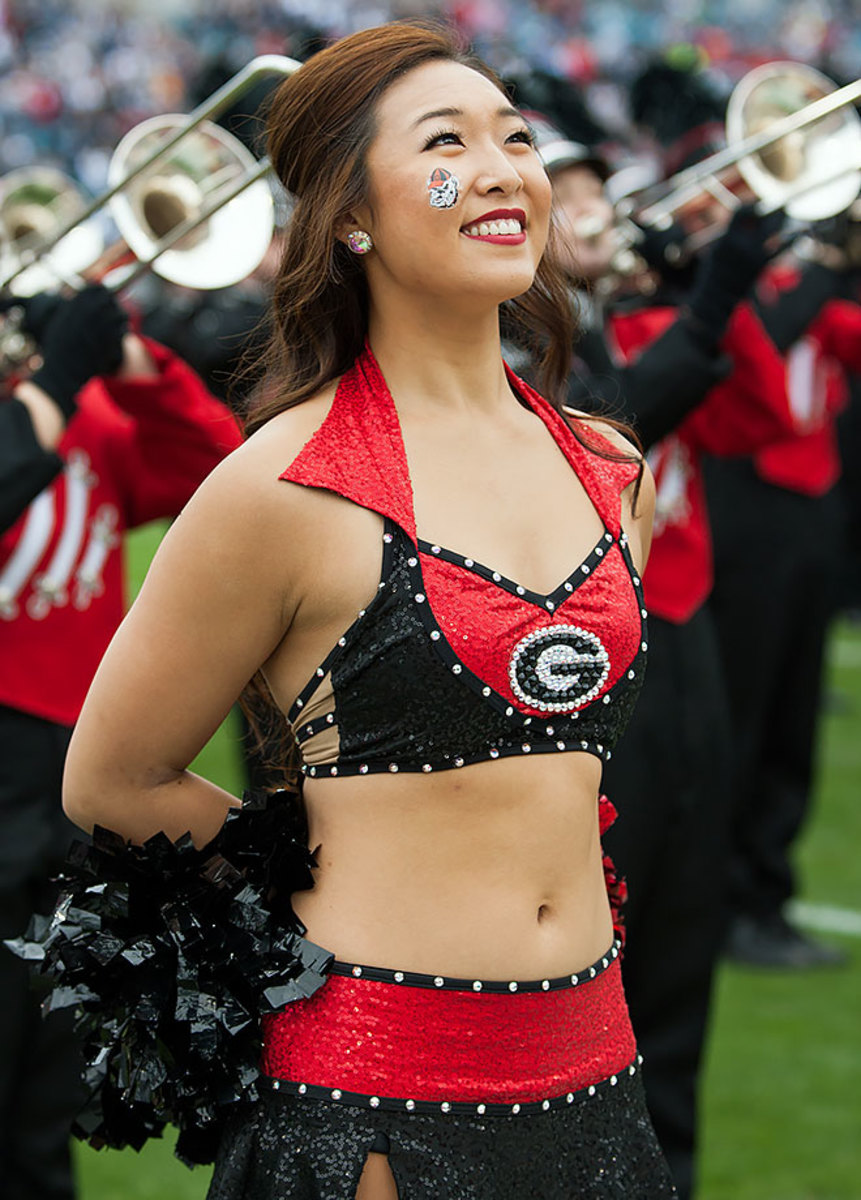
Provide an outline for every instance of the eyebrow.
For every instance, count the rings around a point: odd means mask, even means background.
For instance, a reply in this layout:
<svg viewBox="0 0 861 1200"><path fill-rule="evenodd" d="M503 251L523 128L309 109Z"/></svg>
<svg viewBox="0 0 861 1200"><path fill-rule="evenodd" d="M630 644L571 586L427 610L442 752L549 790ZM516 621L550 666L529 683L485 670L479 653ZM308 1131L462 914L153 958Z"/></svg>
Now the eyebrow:
<svg viewBox="0 0 861 1200"><path fill-rule="evenodd" d="M416 128L423 123L432 119L438 119L444 117L464 117L463 110L453 107L444 107L424 114L413 122L412 128ZM509 105L505 105L498 109L496 115L500 117L510 117L522 119L522 114L515 108Z"/></svg>

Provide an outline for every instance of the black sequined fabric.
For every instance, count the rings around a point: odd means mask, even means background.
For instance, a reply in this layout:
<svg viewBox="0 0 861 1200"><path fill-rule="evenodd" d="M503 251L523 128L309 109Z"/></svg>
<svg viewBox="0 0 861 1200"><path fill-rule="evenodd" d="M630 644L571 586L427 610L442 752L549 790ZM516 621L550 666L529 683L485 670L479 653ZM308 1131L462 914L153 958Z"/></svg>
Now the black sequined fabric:
<svg viewBox="0 0 861 1200"><path fill-rule="evenodd" d="M353 1200L367 1155L380 1132L389 1138L388 1160L401 1200L588 1200L661 1200L676 1194L646 1113L640 1075L622 1077L614 1088L600 1087L597 1095L578 1094L566 1108L527 1116L493 1117L375 1112L324 1101L269 1094L248 1111L234 1113L222 1142L207 1200Z"/></svg>

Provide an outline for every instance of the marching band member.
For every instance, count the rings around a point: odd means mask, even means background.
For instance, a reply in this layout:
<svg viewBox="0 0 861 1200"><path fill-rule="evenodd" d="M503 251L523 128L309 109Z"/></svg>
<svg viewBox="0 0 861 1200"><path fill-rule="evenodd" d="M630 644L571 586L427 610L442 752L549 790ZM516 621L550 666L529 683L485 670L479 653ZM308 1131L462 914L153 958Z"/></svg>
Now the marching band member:
<svg viewBox="0 0 861 1200"><path fill-rule="evenodd" d="M716 585L711 600L718 631L733 720L732 920L727 951L737 961L767 967L799 969L845 963L844 952L795 927L785 907L797 891L791 853L810 810L823 701L823 672L827 630L836 609L839 563L846 550L836 486L842 470L835 423L848 400L847 372L861 371L861 306L849 298L852 272L844 265L797 260L781 262L768 272L758 290L758 309L775 345L784 357L792 426L787 436L744 461L711 463L707 478L716 556ZM779 606L773 604L775 590L783 597Z"/></svg>
<svg viewBox="0 0 861 1200"><path fill-rule="evenodd" d="M703 477L705 454L748 455L787 432L789 417L780 359L751 306L743 302L769 258L780 217L761 220L743 209L700 263L684 300L651 287L608 304L590 330L586 351L593 368L588 371L580 344L575 346L575 376L568 394L580 408L615 395L616 408L642 435L656 479L657 501L653 551L643 579L654 655L644 689L644 698L603 776L608 794L622 815L605 837L605 845L628 884L627 937L624 967L633 1021L644 1046L645 1078L650 1111L681 1195L690 1196L693 1187L697 1086L715 963L725 935L729 807L728 716L716 638L706 605L714 577ZM593 155L581 147L578 161L560 133L543 143L567 245L562 258L572 282L585 274L594 294L612 270L613 237L605 236L603 261L578 233L590 216L613 227L600 173L588 167Z"/></svg>
<svg viewBox="0 0 861 1200"><path fill-rule="evenodd" d="M156 518L176 515L208 472L241 440L233 418L183 362L157 344L127 332L127 319L114 298L102 287L89 287L67 300L50 298L38 333L44 364L0 405L17 432L15 452L7 447L2 465L2 509L8 525L0 538L0 887L0 938L22 935L32 913L50 907L50 876L60 863L74 831L61 806L61 781L67 743L91 678L124 610L123 532ZM0 1193L16 1200L70 1200L74 1192L68 1152L69 1126L80 1102L78 1047L63 1013L42 1020L36 997L30 993L27 966L0 946Z"/></svg>

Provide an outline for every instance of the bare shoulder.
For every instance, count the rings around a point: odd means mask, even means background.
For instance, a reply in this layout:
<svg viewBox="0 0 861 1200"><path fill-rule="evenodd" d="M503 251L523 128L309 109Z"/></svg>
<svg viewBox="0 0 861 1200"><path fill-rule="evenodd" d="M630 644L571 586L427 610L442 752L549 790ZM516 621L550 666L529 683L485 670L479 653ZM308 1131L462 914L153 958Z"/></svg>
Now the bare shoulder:
<svg viewBox="0 0 861 1200"><path fill-rule="evenodd" d="M563 405L562 410L565 415L572 417L594 431L620 451L638 460L644 459L642 453L635 443L623 434L611 423L597 416Z"/></svg>
<svg viewBox="0 0 861 1200"><path fill-rule="evenodd" d="M656 502L656 488L654 476L645 456L642 460L642 468L638 486L636 503L633 514L636 519L641 519L650 526L654 517Z"/></svg>
<svg viewBox="0 0 861 1200"><path fill-rule="evenodd" d="M308 400L285 410L269 420L244 443L242 449L262 467L270 454L279 464L279 473L291 463L321 426L331 408L337 388L337 380L331 382Z"/></svg>

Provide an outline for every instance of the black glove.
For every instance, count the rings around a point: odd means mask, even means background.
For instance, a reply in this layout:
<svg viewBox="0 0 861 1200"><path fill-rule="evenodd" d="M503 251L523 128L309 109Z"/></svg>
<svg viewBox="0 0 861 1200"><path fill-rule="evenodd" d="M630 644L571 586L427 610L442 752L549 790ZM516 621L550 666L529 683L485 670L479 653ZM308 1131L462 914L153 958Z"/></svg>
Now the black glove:
<svg viewBox="0 0 861 1200"><path fill-rule="evenodd" d="M75 410L77 393L91 377L116 372L122 361L122 339L128 328L128 318L112 294L100 285L91 285L68 300L60 300L54 309L45 316L40 307L31 302L24 306L28 313L34 312L43 329L39 340L44 363L32 375L32 382L41 388L57 403L68 421ZM39 297L46 301L54 297Z"/></svg>
<svg viewBox="0 0 861 1200"><path fill-rule="evenodd" d="M686 236L682 226L674 222L666 229L651 225L641 224L632 218L632 222L641 235L635 246L636 250L646 262L649 267L657 271L663 276L672 276L686 268L690 261L690 256L685 247Z"/></svg>
<svg viewBox="0 0 861 1200"><path fill-rule="evenodd" d="M786 215L780 210L765 216L758 215L753 205L745 205L736 210L726 230L711 246L700 264L687 301L687 309L717 343L723 335L734 308L750 294L759 275L770 260L785 247L778 237Z"/></svg>
<svg viewBox="0 0 861 1200"><path fill-rule="evenodd" d="M24 332L30 334L38 343L42 343L46 330L50 322L64 302L62 296L56 293L38 293L31 296L17 298L16 302L23 311L21 327Z"/></svg>

